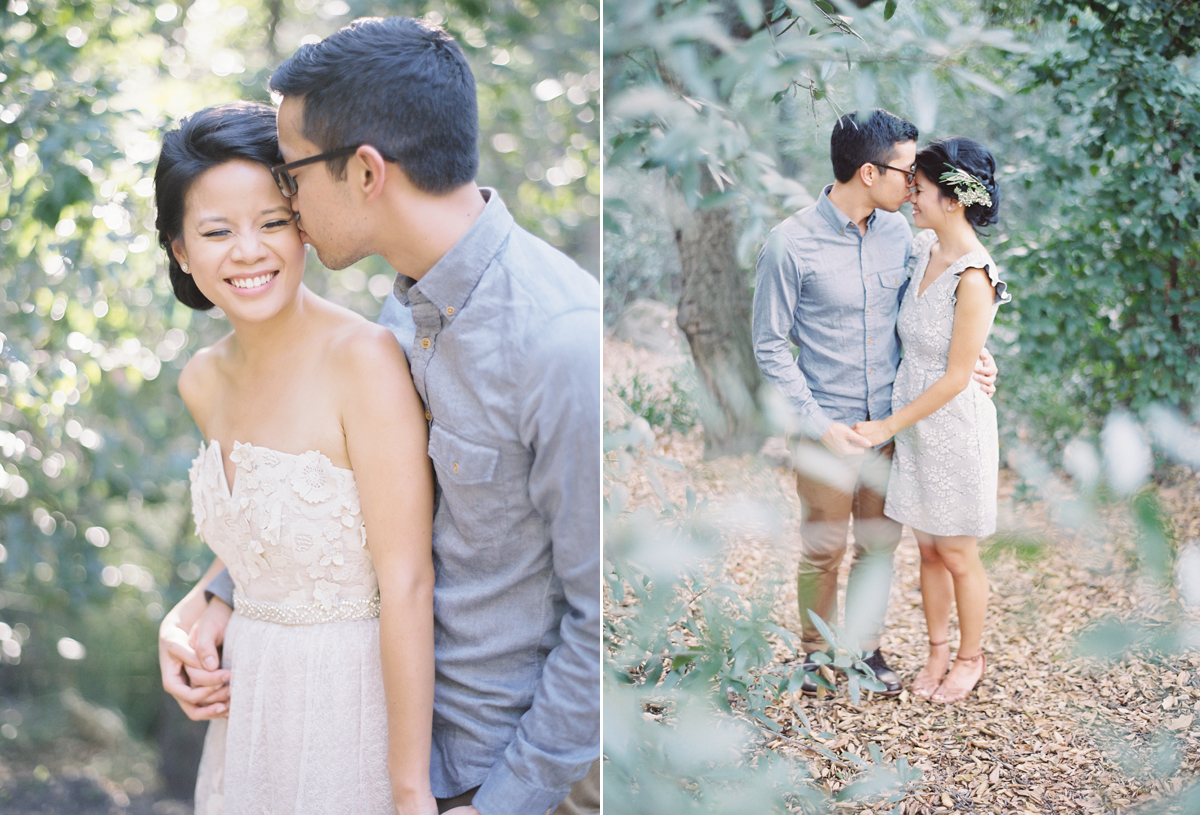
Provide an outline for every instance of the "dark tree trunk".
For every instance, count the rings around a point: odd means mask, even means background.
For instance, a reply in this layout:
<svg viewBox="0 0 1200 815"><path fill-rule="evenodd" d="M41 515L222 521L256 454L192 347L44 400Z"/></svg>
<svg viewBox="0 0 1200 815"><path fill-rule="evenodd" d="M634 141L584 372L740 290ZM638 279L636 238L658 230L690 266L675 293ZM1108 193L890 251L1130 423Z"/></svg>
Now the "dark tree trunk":
<svg viewBox="0 0 1200 815"><path fill-rule="evenodd" d="M758 452L764 439L756 397L762 379L753 354L751 334L751 299L746 272L737 262L735 249L739 232L732 212L726 207L694 211L680 204L673 213L676 243L680 254L682 287L676 322L687 338L700 379L707 392L702 399L701 412L707 457Z"/></svg>

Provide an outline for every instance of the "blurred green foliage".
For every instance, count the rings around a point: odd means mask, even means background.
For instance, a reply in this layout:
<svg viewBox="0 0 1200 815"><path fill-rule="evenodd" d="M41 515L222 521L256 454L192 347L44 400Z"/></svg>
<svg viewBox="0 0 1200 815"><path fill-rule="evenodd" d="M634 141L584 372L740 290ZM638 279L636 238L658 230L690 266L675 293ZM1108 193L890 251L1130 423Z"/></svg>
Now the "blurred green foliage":
<svg viewBox="0 0 1200 815"><path fill-rule="evenodd" d="M635 373L627 385L618 385L615 395L629 407L633 414L644 418L652 428L659 428L667 432L688 433L698 422L697 409L693 401L692 393L696 386L695 373L685 366L681 366L672 376L666 388L657 388L639 373Z"/></svg>
<svg viewBox="0 0 1200 815"><path fill-rule="evenodd" d="M0 10L0 493L0 697L30 699L73 685L88 699L123 710L135 734L146 735L154 725L160 689L155 642L158 621L206 567L211 555L193 536L185 472L200 440L175 391L178 372L192 351L229 330L219 314L194 313L173 300L153 230L152 181L160 131L195 109L238 99L269 101L264 85L273 67L304 41L324 36L358 16L393 14L423 16L446 27L462 43L477 74L481 115L481 183L498 188L519 222L599 273L599 13L588 2L372 2L368 0L301 0L291 3L224 0L72 2L64 0L8 0ZM308 285L372 317L390 289L391 273L378 257L334 275L313 259ZM0 743L25 738L24 728L5 726Z"/></svg>
<svg viewBox="0 0 1200 815"><path fill-rule="evenodd" d="M869 762L849 751L834 752L820 742L830 734L816 732L801 704L784 696L797 693L805 677L798 637L773 622L777 579L767 576L754 594L709 573L726 540L710 507L689 486L682 505L672 500L661 483L660 470L683 471L683 464L647 453L653 439L633 424L606 437L606 584L604 700L605 808L624 813L681 812L826 812L834 800L811 768L787 754L797 750L829 760L838 782L848 782L835 800L898 802L922 775L903 758L889 763L874 743ZM825 689L833 689L831 668L844 672L851 699L858 705L862 691L883 688L840 629L815 621L834 652L813 657L826 666L812 676ZM663 508L657 513L645 505L633 510L626 480L636 469L644 472ZM797 717L797 736L785 735L778 707Z"/></svg>
<svg viewBox="0 0 1200 815"><path fill-rule="evenodd" d="M663 203L670 190L662 170L647 172L640 169L609 164L605 172L603 221L607 235L604 258L604 318L607 325L612 325L630 303L642 298L668 303L677 303L681 286L681 263L671 224L665 216Z"/></svg>
<svg viewBox="0 0 1200 815"><path fill-rule="evenodd" d="M1036 399L1022 398L1027 424L1049 433L1057 447L1081 430L1093 433L1114 408L1141 414L1154 404L1190 413L1200 406L1200 239L1200 161L1195 150L1200 138L1200 18L1173 3L1156 0L1117 0L1113 2L1047 3L1039 7L1041 45L1022 66L1022 94L1054 100L1037 119L1022 120L1016 148L1028 159L1018 178L1039 204L1020 229L1021 250L1009 262L1020 283L1013 357L1019 382L1033 382Z"/></svg>

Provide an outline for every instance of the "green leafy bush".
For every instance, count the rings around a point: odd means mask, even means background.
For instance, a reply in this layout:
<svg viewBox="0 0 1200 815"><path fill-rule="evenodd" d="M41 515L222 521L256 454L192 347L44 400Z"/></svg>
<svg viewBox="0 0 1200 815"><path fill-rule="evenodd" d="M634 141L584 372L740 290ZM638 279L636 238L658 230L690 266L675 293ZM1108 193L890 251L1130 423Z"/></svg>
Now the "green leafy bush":
<svg viewBox="0 0 1200 815"><path fill-rule="evenodd" d="M665 388L657 386L638 372L627 383L616 386L616 395L637 415L643 417L651 426L667 431L688 432L697 424L697 413L691 392L680 380L681 374L672 376ZM694 388L694 373L690 377Z"/></svg>
<svg viewBox="0 0 1200 815"><path fill-rule="evenodd" d="M1096 430L1102 418L1118 407L1138 414L1159 403L1188 413L1196 409L1200 383L1200 163L1194 148L1200 140L1200 84L1197 79L1200 21L1174 4L1157 0L1117 0L1113 2L1046 3L1039 8L1041 47L1024 61L1028 79L1023 92L1054 100L1048 115L1022 133L1021 144L1029 157L1019 177L1038 205L1016 237L1023 250L1008 261L1016 275L1018 336L1010 359L1020 388L1018 412L1029 417L1020 423L1061 445L1079 430Z"/></svg>

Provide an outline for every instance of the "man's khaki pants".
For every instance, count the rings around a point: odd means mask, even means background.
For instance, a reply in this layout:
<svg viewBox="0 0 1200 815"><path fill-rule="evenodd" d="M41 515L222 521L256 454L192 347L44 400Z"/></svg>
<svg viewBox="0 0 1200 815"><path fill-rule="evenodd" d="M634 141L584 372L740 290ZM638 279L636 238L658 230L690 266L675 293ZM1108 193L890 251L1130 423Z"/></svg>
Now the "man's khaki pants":
<svg viewBox="0 0 1200 815"><path fill-rule="evenodd" d="M893 557L901 535L902 525L884 516L883 509L894 446L893 442L878 450L868 450L861 456L836 457L818 441L803 439L793 443L793 460L797 475L797 491L802 505L801 554L797 576L797 595L802 624L802 644L806 654L829 648L810 616L810 610L827 623L836 626L838 573L847 549L850 523L853 519L854 557L850 570L846 596L845 646L857 646L868 653L879 647L891 582Z"/></svg>

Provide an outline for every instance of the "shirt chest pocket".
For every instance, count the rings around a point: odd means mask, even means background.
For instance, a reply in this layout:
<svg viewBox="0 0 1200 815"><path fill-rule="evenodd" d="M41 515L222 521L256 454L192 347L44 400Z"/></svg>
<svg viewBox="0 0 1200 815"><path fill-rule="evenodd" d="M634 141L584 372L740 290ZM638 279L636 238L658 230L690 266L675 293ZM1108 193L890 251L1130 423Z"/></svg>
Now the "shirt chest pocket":
<svg viewBox="0 0 1200 815"><path fill-rule="evenodd" d="M900 288L907 279L907 270L903 267L899 267L891 270L882 270L877 274L880 286L886 289L895 290Z"/></svg>
<svg viewBox="0 0 1200 815"><path fill-rule="evenodd" d="M505 528L505 500L502 488L496 477L500 458L499 449L471 440L435 422L430 428L429 453L435 467L439 487L442 493L439 514L448 512L455 525L468 541L483 541L493 537Z"/></svg>
<svg viewBox="0 0 1200 815"><path fill-rule="evenodd" d="M898 267L894 269L883 269L874 276L878 284L875 293L875 301L882 305L898 303L908 279L907 269L903 267Z"/></svg>

